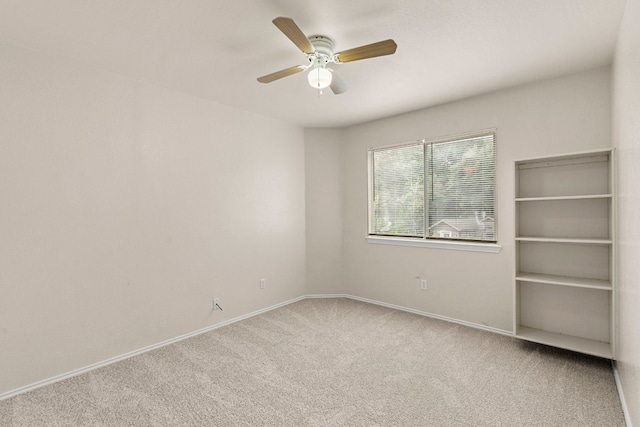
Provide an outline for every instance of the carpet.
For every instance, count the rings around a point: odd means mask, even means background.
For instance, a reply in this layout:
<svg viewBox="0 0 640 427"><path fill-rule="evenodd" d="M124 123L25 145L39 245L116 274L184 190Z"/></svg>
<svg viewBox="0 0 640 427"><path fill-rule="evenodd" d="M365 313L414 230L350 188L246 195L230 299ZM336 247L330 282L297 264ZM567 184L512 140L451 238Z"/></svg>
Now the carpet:
<svg viewBox="0 0 640 427"><path fill-rule="evenodd" d="M0 402L0 425L10 427L67 426L449 426L625 426L610 361L532 343L439 320L348 299L306 299L125 360Z"/></svg>

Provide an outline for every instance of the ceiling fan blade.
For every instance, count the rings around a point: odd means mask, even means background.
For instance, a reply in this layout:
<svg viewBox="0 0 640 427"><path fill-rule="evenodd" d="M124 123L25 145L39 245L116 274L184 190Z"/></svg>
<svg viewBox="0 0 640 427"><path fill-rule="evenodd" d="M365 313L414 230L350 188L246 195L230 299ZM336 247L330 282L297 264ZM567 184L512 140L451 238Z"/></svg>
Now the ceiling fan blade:
<svg viewBox="0 0 640 427"><path fill-rule="evenodd" d="M330 88L335 95L338 95L343 93L347 91L348 87L345 81L341 78L339 74L334 71L335 70L329 69L332 73L332 80L330 86Z"/></svg>
<svg viewBox="0 0 640 427"><path fill-rule="evenodd" d="M272 21L276 27L286 35L300 50L306 54L311 54L316 51L305 34L300 29L291 18L281 17L277 17Z"/></svg>
<svg viewBox="0 0 640 427"><path fill-rule="evenodd" d="M388 40L382 41L336 53L334 58L339 62L348 62L393 54L397 50L397 44L391 39Z"/></svg>
<svg viewBox="0 0 640 427"><path fill-rule="evenodd" d="M282 78L305 70L305 66L296 66L285 69L269 74L259 77L257 80L262 83L268 83Z"/></svg>

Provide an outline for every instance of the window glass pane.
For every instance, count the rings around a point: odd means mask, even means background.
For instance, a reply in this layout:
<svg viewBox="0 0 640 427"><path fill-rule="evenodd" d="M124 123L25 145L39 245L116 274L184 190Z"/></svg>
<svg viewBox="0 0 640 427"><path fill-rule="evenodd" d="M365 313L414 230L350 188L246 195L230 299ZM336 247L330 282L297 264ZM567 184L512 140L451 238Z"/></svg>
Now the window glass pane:
<svg viewBox="0 0 640 427"><path fill-rule="evenodd" d="M417 144L408 146L378 150L373 152L373 191L371 203L372 225L371 234L400 236L423 237L425 232L424 211L424 144Z"/></svg>
<svg viewBox="0 0 640 427"><path fill-rule="evenodd" d="M369 234L437 239L496 242L495 179L496 158L494 132L439 142L424 142L370 151L370 163Z"/></svg>
<svg viewBox="0 0 640 427"><path fill-rule="evenodd" d="M427 145L425 149L427 176L428 234L430 238L442 238L472 240L495 241L495 150L493 134L490 135Z"/></svg>

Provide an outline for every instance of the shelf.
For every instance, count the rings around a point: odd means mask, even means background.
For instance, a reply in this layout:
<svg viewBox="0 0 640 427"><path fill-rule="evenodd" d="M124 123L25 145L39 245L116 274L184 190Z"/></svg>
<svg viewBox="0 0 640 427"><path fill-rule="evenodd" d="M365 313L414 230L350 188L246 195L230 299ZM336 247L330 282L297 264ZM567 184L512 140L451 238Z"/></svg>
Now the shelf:
<svg viewBox="0 0 640 427"><path fill-rule="evenodd" d="M613 358L612 350L610 343L598 341L577 337L536 329L523 326L519 326L515 337L526 340L579 352L609 359Z"/></svg>
<svg viewBox="0 0 640 427"><path fill-rule="evenodd" d="M587 244L600 245L612 245L612 239L588 238L575 238L553 237L530 237L520 236L515 238L516 241L529 242L557 243Z"/></svg>
<svg viewBox="0 0 640 427"><path fill-rule="evenodd" d="M515 164L524 166L532 164L534 165L541 164L545 167L549 167L549 164L554 165L559 162L570 161L579 161L583 163L585 162L580 159L586 159L592 161L598 161L607 160L611 154L613 149L607 148L603 149L589 150L561 155L551 155L518 160Z"/></svg>
<svg viewBox="0 0 640 427"><path fill-rule="evenodd" d="M612 287L610 281L606 280L592 279L553 275L521 272L516 274L516 280L521 281L540 283L563 286L585 288L611 291Z"/></svg>
<svg viewBox="0 0 640 427"><path fill-rule="evenodd" d="M521 339L614 360L616 334L615 326L616 295L614 291L616 258L615 236L616 200L614 149L603 149L519 160L515 162L515 241L514 336Z"/></svg>
<svg viewBox="0 0 640 427"><path fill-rule="evenodd" d="M552 201L575 200L602 199L611 199L613 195L609 194L593 194L589 195L584 195L562 196L557 196L535 197L530 197L516 198L515 201L518 202L543 201Z"/></svg>

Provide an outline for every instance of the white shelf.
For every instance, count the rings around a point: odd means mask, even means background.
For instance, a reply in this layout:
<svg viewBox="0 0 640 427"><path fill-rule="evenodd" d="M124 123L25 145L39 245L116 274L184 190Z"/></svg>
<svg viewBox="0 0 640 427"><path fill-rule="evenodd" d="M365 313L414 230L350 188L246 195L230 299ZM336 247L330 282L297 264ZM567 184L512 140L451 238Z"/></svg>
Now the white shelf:
<svg viewBox="0 0 640 427"><path fill-rule="evenodd" d="M599 289L605 291L609 291L613 289L609 280L587 279L578 277L558 276L551 274L525 273L519 273L516 275L516 279L522 282L545 283L551 285L566 286L570 286L578 288Z"/></svg>
<svg viewBox="0 0 640 427"><path fill-rule="evenodd" d="M592 279L572 277L553 275L521 272L516 275L516 281L523 281L548 284L562 286L576 287L612 291L612 286L609 280Z"/></svg>
<svg viewBox="0 0 640 427"><path fill-rule="evenodd" d="M609 359L613 357L612 351L610 343L561 334L523 326L519 326L516 337L530 341L553 346L592 355Z"/></svg>
<svg viewBox="0 0 640 427"><path fill-rule="evenodd" d="M518 165L522 165L546 163L553 163L571 161L579 161L582 159L590 159L597 158L600 156L610 156L612 150L608 148L603 149L589 150L566 154L560 155L552 155L522 159L517 162ZM586 160L582 160L583 163Z"/></svg>
<svg viewBox="0 0 640 427"><path fill-rule="evenodd" d="M518 338L610 359L615 359L615 322L616 296L614 291L616 258L615 233L616 206L615 201L615 161L613 149L604 149L519 160L515 162L515 244L514 335Z"/></svg>
<svg viewBox="0 0 640 427"><path fill-rule="evenodd" d="M609 239L589 238L576 238L554 237L531 237L519 236L515 238L516 241L529 242L559 243L582 244L605 245L611 245L613 240Z"/></svg>
<svg viewBox="0 0 640 427"><path fill-rule="evenodd" d="M546 201L552 201L575 200L602 199L611 199L613 195L609 194L594 194L590 195L583 195L561 196L533 197L516 198L515 202Z"/></svg>

